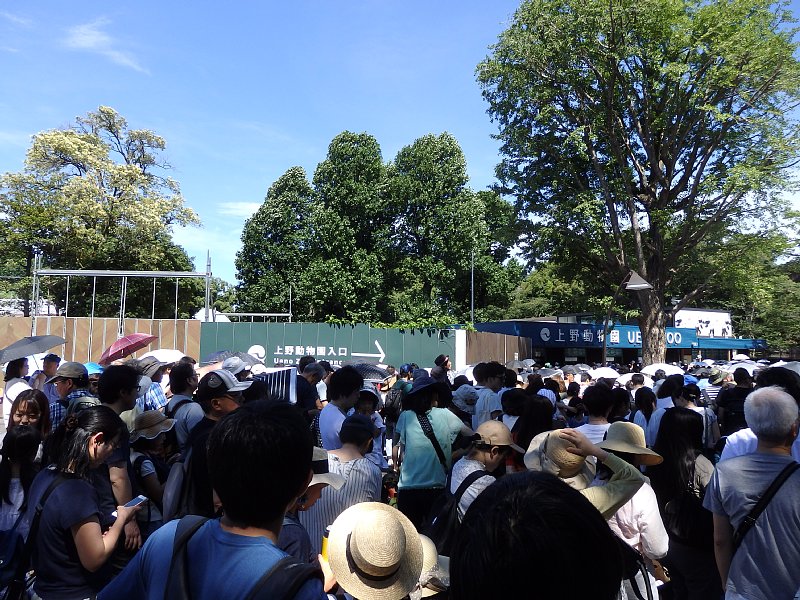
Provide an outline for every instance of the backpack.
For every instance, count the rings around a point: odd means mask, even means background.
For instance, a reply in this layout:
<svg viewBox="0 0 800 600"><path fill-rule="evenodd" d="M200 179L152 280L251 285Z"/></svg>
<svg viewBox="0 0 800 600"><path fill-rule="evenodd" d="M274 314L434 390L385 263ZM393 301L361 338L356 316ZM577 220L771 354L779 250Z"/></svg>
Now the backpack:
<svg viewBox="0 0 800 600"><path fill-rule="evenodd" d="M192 451L190 446L184 455L172 464L164 486L162 501L162 516L165 523L176 518L182 517L192 512L195 492L193 482L190 474Z"/></svg>
<svg viewBox="0 0 800 600"><path fill-rule="evenodd" d="M402 400L405 394L403 386L397 386L390 389L387 393L385 398L383 407L380 414L384 420L392 423L396 423L402 410Z"/></svg>
<svg viewBox="0 0 800 600"><path fill-rule="evenodd" d="M622 557L623 563L623 588L632 592L634 597L638 600L653 600L654 596L649 577L646 564L642 555L639 551L629 545L626 541L615 535L614 535ZM636 580L636 574L641 574L643 579L645 589L643 593Z"/></svg>
<svg viewBox="0 0 800 600"><path fill-rule="evenodd" d="M463 495L471 485L481 477L491 474L481 470L477 470L469 474L462 482L454 494L450 493L450 482L449 477L445 495L444 493L438 507L434 506L432 512L433 516L423 533L435 543L439 554L449 557L460 523L458 516L458 505Z"/></svg>
<svg viewBox="0 0 800 600"><path fill-rule="evenodd" d="M132 485L134 494L140 493L146 496L148 495L144 492L143 478L141 472L142 465L145 460L150 460L154 467L157 478L162 485L166 482L170 473L171 469L164 461L156 457L142 454L135 459L132 465L133 471ZM153 502L160 508L155 500L149 499L149 502Z"/></svg>
<svg viewBox="0 0 800 600"><path fill-rule="evenodd" d="M298 562L288 555L280 560L261 576L244 600L292 600L305 583L313 578L322 579L322 572L314 564ZM189 562L187 546L190 539L208 519L204 517L189 515L181 519L177 526L173 546L172 560L165 588L164 598L168 600L189 600L191 596L189 582Z"/></svg>
<svg viewBox="0 0 800 600"><path fill-rule="evenodd" d="M22 559L25 542L23 535L19 530L19 526L25 515L25 511L21 511L19 516L10 530L0 531L0 588L4 588L13 580Z"/></svg>

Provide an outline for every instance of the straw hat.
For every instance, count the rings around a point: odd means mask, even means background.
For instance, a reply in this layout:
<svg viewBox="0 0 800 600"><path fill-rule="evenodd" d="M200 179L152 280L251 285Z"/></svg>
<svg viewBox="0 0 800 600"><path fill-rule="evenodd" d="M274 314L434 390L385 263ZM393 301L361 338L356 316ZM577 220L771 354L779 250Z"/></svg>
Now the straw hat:
<svg viewBox="0 0 800 600"><path fill-rule="evenodd" d="M530 470L549 473L558 477L574 489L581 490L589 487L595 476L595 466L582 457L567 450L571 445L558 431L548 431L539 434L533 438L524 457L525 466Z"/></svg>
<svg viewBox="0 0 800 600"><path fill-rule="evenodd" d="M422 571L423 559L422 543L416 530L407 517L394 508L382 503L369 502L353 505L338 516L331 526L328 541L328 559L333 573L341 587L354 597L375 600L399 600L408 594L417 584Z"/></svg>
<svg viewBox="0 0 800 600"><path fill-rule="evenodd" d="M134 442L142 438L150 440L154 439L162 433L171 430L175 423L174 419L168 419L162 412L155 410L147 410L136 416L130 441Z"/></svg>
<svg viewBox="0 0 800 600"><path fill-rule="evenodd" d="M422 571L419 582L421 587L421 598L429 597L441 592L446 591L449 587L449 557L438 556L438 551L434 542L428 536L420 535L423 551L423 558Z"/></svg>
<svg viewBox="0 0 800 600"><path fill-rule="evenodd" d="M637 424L623 421L619 421L611 424L606 433L606 439L598 444L599 447L609 451L627 453L637 456L637 464L649 466L657 465L663 462L663 457L646 447L645 435L643 429Z"/></svg>

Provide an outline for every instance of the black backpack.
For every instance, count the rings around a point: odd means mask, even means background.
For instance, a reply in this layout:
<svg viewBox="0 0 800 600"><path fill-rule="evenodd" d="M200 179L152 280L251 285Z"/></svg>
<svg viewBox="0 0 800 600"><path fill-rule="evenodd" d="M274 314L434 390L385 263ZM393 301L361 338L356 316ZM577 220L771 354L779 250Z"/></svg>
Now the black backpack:
<svg viewBox="0 0 800 600"><path fill-rule="evenodd" d="M479 469L469 474L462 482L454 494L450 494L450 477L448 481L446 491L439 503L431 510L432 517L424 532L436 545L439 554L449 557L460 523L458 516L458 505L463 495L471 485L481 477L493 475Z"/></svg>
<svg viewBox="0 0 800 600"><path fill-rule="evenodd" d="M402 410L402 400L405 394L403 388L399 386L397 387L392 387L387 393L384 401L384 405L381 411L381 415L384 420L392 423L396 423Z"/></svg>
<svg viewBox="0 0 800 600"><path fill-rule="evenodd" d="M165 523L173 519L182 517L193 512L195 493L195 487L191 474L191 462L192 450L190 446L183 457L172 464L164 487L162 502L162 515Z"/></svg>
<svg viewBox="0 0 800 600"><path fill-rule="evenodd" d="M318 566L308 563L301 563L288 556L280 560L261 576L244 600L289 600L294 598L303 585L314 577L322 580L322 573ZM190 539L208 519L204 517L189 515L181 519L177 526L173 546L172 560L165 588L164 600L189 600L191 596L189 582L189 562L187 546Z"/></svg>

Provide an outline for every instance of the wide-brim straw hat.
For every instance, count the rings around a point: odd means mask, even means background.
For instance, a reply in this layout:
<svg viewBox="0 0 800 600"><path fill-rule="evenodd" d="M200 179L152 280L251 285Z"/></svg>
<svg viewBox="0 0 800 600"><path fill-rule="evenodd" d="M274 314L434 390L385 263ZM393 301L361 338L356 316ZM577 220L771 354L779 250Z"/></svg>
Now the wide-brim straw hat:
<svg viewBox="0 0 800 600"><path fill-rule="evenodd" d="M134 427L129 441L134 442L142 438L150 440L154 439L164 432L171 430L175 423L174 419L168 419L162 412L155 410L147 410L136 416L134 423Z"/></svg>
<svg viewBox="0 0 800 600"><path fill-rule="evenodd" d="M423 564L420 578L421 592L421 598L429 597L445 591L449 588L449 558L439 555L435 543L428 537L424 535L419 535L423 549Z"/></svg>
<svg viewBox="0 0 800 600"><path fill-rule="evenodd" d="M646 447L645 435L642 427L634 423L621 421L610 424L606 434L606 439L596 445L608 451L624 453L635 455L638 464L648 466L658 465L663 461L663 457Z"/></svg>
<svg viewBox="0 0 800 600"><path fill-rule="evenodd" d="M345 591L356 598L375 600L400 600L416 587L422 571L423 557L422 542L415 528L408 518L396 509L386 504L374 502L353 505L338 516L331 526L328 541L328 560L336 580Z"/></svg>
<svg viewBox="0 0 800 600"><path fill-rule="evenodd" d="M557 476L574 489L581 490L589 487L595 476L595 467L582 456L572 453L566 449L573 445L560 435L559 431L547 431L539 434L533 438L524 457L524 463L529 470L548 473Z"/></svg>

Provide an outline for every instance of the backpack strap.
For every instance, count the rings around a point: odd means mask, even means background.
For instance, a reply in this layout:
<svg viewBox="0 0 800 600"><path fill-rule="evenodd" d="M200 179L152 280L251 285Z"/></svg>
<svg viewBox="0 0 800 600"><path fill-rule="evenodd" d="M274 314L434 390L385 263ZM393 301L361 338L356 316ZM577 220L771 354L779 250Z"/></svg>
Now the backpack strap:
<svg viewBox="0 0 800 600"><path fill-rule="evenodd" d="M769 503L785 482L800 466L800 462L792 461L777 476L766 491L759 499L755 506L743 520L734 533L733 540L733 553L738 549L747 533L752 529L761 513L766 509Z"/></svg>
<svg viewBox="0 0 800 600"><path fill-rule="evenodd" d="M247 596L245 600L286 600L295 598L301 587L312 578L317 578L322 582L322 573L319 567L311 563L300 563L288 555L274 564L256 583Z"/></svg>
<svg viewBox="0 0 800 600"><path fill-rule="evenodd" d="M472 484L477 481L480 477L487 476L494 477L489 473L481 470L477 470L470 473L462 482L453 495L453 497L457 505L459 503L463 495Z"/></svg>
<svg viewBox="0 0 800 600"><path fill-rule="evenodd" d="M183 405L193 401L191 398L184 398L175 404L174 408L171 410L166 410L165 413L168 418L174 418L178 411Z"/></svg>
<svg viewBox="0 0 800 600"><path fill-rule="evenodd" d="M447 474L448 470L446 459L443 451L435 435L432 425L426 415L417 413L417 418L424 435L429 439L446 474Z"/></svg>
<svg viewBox="0 0 800 600"><path fill-rule="evenodd" d="M26 574L29 570L31 559L35 545L42 513L47 500L54 490L66 481L66 478L59 472L54 479L48 486L40 498L35 507L34 515L32 519L28 534L24 544L21 558L18 569L14 576L14 580L24 582Z"/></svg>
<svg viewBox="0 0 800 600"><path fill-rule="evenodd" d="M164 600L187 600L191 598L188 573L188 554L186 550L189 539L204 525L208 518L195 515L187 515L178 522L174 539L171 564L165 588Z"/></svg>

